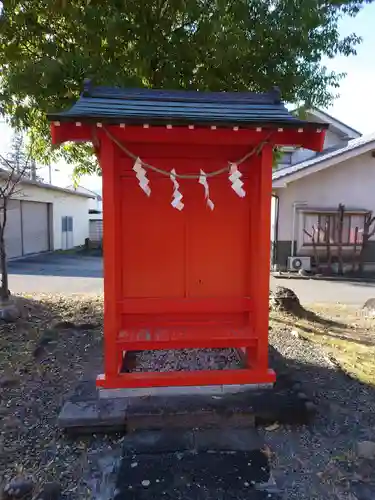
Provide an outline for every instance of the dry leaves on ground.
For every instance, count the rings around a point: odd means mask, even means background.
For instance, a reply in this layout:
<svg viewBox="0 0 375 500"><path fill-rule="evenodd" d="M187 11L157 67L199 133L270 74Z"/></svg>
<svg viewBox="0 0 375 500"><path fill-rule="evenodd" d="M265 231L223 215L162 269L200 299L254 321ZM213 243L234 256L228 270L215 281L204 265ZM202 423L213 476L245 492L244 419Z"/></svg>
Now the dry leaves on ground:
<svg viewBox="0 0 375 500"><path fill-rule="evenodd" d="M102 298L77 296L69 297L44 295L36 297L21 297L17 299L22 311L22 318L16 324L0 324L0 372L3 378L0 390L0 483L4 484L12 478L19 476L31 478L37 485L55 480L61 482L66 493L76 490L87 460L86 451L91 446L99 446L104 440L85 439L80 443L67 440L56 427L57 416L63 402L83 374L98 373L101 368L102 346ZM64 320L76 324L90 324L95 327L89 330L75 329L54 329L55 324ZM48 330L48 342L41 342ZM35 357L37 345L42 347ZM107 447L111 439L104 439Z"/></svg>
<svg viewBox="0 0 375 500"><path fill-rule="evenodd" d="M341 367L347 373L365 383L375 385L375 318L363 315L361 310L339 304L333 305L323 305L315 304L310 306L305 317L297 317L284 313L270 312L270 323L272 328L281 328L288 329L293 336L297 332L299 336L316 343L323 347L329 357Z"/></svg>

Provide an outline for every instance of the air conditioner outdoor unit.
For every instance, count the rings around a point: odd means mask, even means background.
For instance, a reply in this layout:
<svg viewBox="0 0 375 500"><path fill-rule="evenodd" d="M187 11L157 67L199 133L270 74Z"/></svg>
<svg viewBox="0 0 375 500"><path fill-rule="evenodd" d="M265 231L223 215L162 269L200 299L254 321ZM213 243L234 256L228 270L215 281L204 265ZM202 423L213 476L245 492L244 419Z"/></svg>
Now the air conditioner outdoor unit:
<svg viewBox="0 0 375 500"><path fill-rule="evenodd" d="M288 270L293 271L298 271L302 269L306 271L310 271L311 269L311 257L288 257Z"/></svg>

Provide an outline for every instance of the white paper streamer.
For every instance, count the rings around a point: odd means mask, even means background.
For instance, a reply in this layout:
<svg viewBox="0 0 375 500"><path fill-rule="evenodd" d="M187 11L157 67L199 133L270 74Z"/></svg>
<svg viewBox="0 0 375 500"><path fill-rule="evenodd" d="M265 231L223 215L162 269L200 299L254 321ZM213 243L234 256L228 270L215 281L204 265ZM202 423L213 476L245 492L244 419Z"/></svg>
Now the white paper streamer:
<svg viewBox="0 0 375 500"><path fill-rule="evenodd" d="M210 199L209 190L206 173L202 170L200 170L200 172L199 183L203 185L205 192L205 196L206 202L208 207L212 210L214 209L214 204L212 200Z"/></svg>
<svg viewBox="0 0 375 500"><path fill-rule="evenodd" d="M179 190L179 184L177 180L176 179L176 173L175 169L172 169L170 173L170 179L172 180L174 188L172 201L171 204L176 209L181 211L184 207L184 203L182 201L183 196L181 192Z"/></svg>
<svg viewBox="0 0 375 500"><path fill-rule="evenodd" d="M243 188L244 183L241 181L242 173L238 170L238 166L234 163L230 163L230 171L229 180L230 180L232 184L232 188L239 197L243 197L247 194Z"/></svg>
<svg viewBox="0 0 375 500"><path fill-rule="evenodd" d="M137 158L133 167L133 170L136 172L136 176L139 181L140 188L147 194L145 195L150 196L151 192L150 186L149 185L149 181L147 178L147 174L146 170L142 167L142 163L140 159L138 158Z"/></svg>

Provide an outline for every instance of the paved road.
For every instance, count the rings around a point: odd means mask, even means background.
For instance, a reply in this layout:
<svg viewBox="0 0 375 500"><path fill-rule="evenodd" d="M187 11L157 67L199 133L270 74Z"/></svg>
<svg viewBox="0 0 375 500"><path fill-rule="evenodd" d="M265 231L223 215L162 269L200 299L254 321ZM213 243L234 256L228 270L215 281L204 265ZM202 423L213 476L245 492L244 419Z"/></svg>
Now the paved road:
<svg viewBox="0 0 375 500"><path fill-rule="evenodd" d="M79 255L60 254L56 253L36 256L10 262L10 290L14 293L53 293L70 294L81 293L95 294L103 292L102 267L102 259L98 257ZM282 279L271 278L271 288L278 284L293 289L303 303L332 303L339 302L349 304L362 305L369 297L375 297L375 283L357 283L308 280Z"/></svg>
<svg viewBox="0 0 375 500"><path fill-rule="evenodd" d="M76 255L52 253L30 257L20 260L10 262L9 269L9 289L14 293L38 293L81 294L95 294L102 293L103 289L103 267L101 258L83 255Z"/></svg>
<svg viewBox="0 0 375 500"><path fill-rule="evenodd" d="M271 289L277 285L284 286L293 290L304 304L315 303L340 303L350 305L363 305L366 300L375 296L375 283L331 281L296 279L277 279L271 277Z"/></svg>

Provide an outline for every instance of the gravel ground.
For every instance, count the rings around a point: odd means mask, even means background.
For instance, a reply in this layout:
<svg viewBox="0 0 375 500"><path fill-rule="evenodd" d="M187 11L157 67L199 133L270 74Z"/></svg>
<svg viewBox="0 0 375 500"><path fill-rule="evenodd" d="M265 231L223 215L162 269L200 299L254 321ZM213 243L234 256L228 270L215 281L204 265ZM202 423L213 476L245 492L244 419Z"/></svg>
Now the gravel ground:
<svg viewBox="0 0 375 500"><path fill-rule="evenodd" d="M0 491L10 479L17 477L30 478L35 482L35 492L40 491L41 486L48 481L58 481L62 486L67 500L92 498L83 479L88 466L88 456L116 448L121 436L108 437L102 436L73 440L61 435L56 426L57 415L65 399L81 377L97 374L101 370L102 336L101 327L91 329L47 330L52 325L61 320L98 325L102 325L102 302L100 298L93 299L41 296L41 303L31 299L24 301L24 318L15 325L0 325ZM46 330L50 336L55 331L56 337L34 355L35 349L45 337Z"/></svg>
<svg viewBox="0 0 375 500"><path fill-rule="evenodd" d="M95 436L74 440L62 435L56 427L56 419L63 402L76 385L79 378L93 376L101 371L102 339L102 297L69 297L43 296L40 301L26 300L24 317L17 325L0 325L0 483L4 484L14 476L31 477L36 484L36 490L47 481L58 481L62 486L67 500L92 499L93 495L88 488L96 491L96 498L108 498L106 490L114 459L120 451L121 436ZM280 427L272 431L261 431L273 455L275 479L287 499L330 499L375 500L374 464L368 461L359 460L355 451L357 442L365 440L375 441L375 389L352 380L339 371L317 346L291 335L287 328L282 326L273 329L270 334L271 345L285 357L304 387L305 392L319 403L320 412L314 425L308 428L292 429ZM199 350L184 350L177 365L166 350L159 353L159 369L173 368L182 369L195 361L195 369L207 364L225 368L223 354L211 349L203 355ZM140 355L141 369L148 368L152 360L150 351ZM75 322L75 328L57 329L55 323L62 320ZM97 458L103 461L100 474L95 476L93 464ZM48 331L49 344L36 351L41 339L45 338ZM238 363L232 352L228 353L231 365ZM92 329L82 328L84 323L91 323Z"/></svg>
<svg viewBox="0 0 375 500"><path fill-rule="evenodd" d="M367 386L349 378L331 362L327 356L317 345L291 335L290 330L277 328L270 331L270 342L273 348L283 355L303 386L304 391L318 403L319 413L313 425L298 429L280 427L272 432L263 431L265 441L274 454L274 475L277 483L287 499L309 500L328 499L375 500L375 462L358 458L356 448L358 442L367 440L375 441L375 388Z"/></svg>
<svg viewBox="0 0 375 500"><path fill-rule="evenodd" d="M144 351L139 353L136 358L136 368L133 370L138 372L154 370L161 372L189 370L196 371L202 370L233 369L239 368L240 364L240 359L233 349L186 349L178 351L178 355L176 355L176 351L166 350L157 351L157 358L154 351Z"/></svg>

